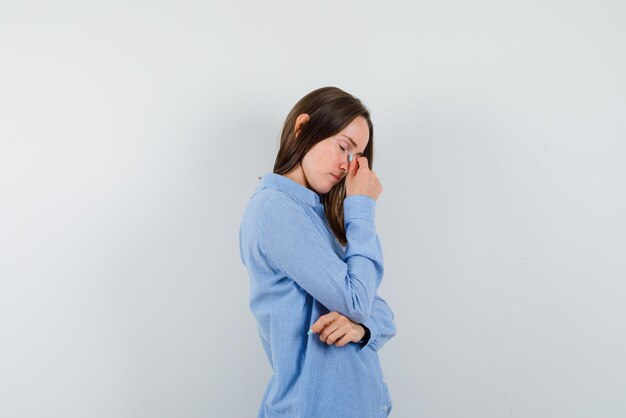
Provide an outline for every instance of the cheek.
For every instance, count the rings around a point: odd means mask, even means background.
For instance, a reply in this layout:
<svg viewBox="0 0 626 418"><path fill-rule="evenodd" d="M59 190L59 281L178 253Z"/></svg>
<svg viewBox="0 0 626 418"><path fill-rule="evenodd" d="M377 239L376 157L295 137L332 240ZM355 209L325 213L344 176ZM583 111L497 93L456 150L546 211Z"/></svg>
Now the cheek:
<svg viewBox="0 0 626 418"><path fill-rule="evenodd" d="M327 144L319 143L310 150L303 159L303 168L308 176L314 177L315 176L321 176L332 170L334 166L341 163L343 157L339 148L336 144L331 143Z"/></svg>
<svg viewBox="0 0 626 418"><path fill-rule="evenodd" d="M318 171L323 170L325 166L329 164L329 159L332 158L330 153L328 149L320 148L313 149L304 157L307 161L307 165L310 170Z"/></svg>
<svg viewBox="0 0 626 418"><path fill-rule="evenodd" d="M302 161L302 166L303 170L309 181L315 181L316 176L320 169L317 155L312 152L308 152L305 156Z"/></svg>
<svg viewBox="0 0 626 418"><path fill-rule="evenodd" d="M342 156L342 152L337 144L331 144L323 149L323 154L321 157L321 162L327 166L331 165L335 165L337 162L341 160Z"/></svg>

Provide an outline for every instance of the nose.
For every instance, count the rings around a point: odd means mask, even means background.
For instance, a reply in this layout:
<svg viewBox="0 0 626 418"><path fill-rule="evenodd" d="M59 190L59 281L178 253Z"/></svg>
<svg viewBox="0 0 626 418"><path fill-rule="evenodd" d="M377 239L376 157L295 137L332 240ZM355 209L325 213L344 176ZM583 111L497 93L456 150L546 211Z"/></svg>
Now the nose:
<svg viewBox="0 0 626 418"><path fill-rule="evenodd" d="M347 158L344 160L343 160L339 167L343 174L343 175L347 174L349 166L349 162L348 162Z"/></svg>

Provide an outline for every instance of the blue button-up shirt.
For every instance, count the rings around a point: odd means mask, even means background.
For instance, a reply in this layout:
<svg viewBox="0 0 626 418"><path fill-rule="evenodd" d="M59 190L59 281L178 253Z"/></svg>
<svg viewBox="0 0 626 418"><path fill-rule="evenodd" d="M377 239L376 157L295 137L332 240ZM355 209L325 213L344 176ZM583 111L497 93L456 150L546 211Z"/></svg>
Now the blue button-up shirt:
<svg viewBox="0 0 626 418"><path fill-rule="evenodd" d="M344 199L344 221L348 243L344 248L335 238L326 220L323 205L317 193L282 175L270 173L264 175L246 205L240 225L239 243L241 259L249 273L250 285L249 307L256 318L260 339L273 371L263 396L257 418L368 418L387 417L392 407L392 401L384 379L377 352L396 332L393 313L386 301L376 293L383 276L382 248L374 227L375 200L368 195L351 195ZM362 343L350 343L341 347L322 342L317 334L307 335L307 331L318 318L331 311L336 311L371 330L369 341Z"/></svg>

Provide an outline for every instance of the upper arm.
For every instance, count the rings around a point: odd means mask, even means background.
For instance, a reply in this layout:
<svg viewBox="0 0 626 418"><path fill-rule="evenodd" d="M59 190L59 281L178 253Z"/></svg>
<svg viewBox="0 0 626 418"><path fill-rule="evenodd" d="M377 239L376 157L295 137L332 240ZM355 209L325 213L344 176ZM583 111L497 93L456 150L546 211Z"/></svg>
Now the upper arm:
<svg viewBox="0 0 626 418"><path fill-rule="evenodd" d="M330 311L337 311L357 322L361 322L369 317L374 297L382 276L382 255L377 237L372 227L365 224L370 221L363 219L354 219L354 223L351 227L353 235L359 238L359 242L348 243L347 254L345 262L339 257L328 240L315 224L314 220L301 204L287 197L267 201L262 211L261 218L262 247L271 265L291 279L322 304ZM354 200L353 204L358 205L358 199Z"/></svg>

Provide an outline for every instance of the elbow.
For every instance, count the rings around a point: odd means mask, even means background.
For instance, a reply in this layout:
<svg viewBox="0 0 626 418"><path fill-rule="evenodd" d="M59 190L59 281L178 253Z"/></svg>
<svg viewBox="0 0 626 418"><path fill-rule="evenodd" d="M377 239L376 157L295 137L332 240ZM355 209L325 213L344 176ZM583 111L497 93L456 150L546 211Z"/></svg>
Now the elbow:
<svg viewBox="0 0 626 418"><path fill-rule="evenodd" d="M348 299L346 300L348 316L353 322L362 323L369 319L372 311L373 300L375 296L375 293L370 296L370 292L365 289L354 291Z"/></svg>
<svg viewBox="0 0 626 418"><path fill-rule="evenodd" d="M393 338L397 333L397 328L394 322L391 322L392 326L390 330L390 338Z"/></svg>
<svg viewBox="0 0 626 418"><path fill-rule="evenodd" d="M350 291L345 293L343 302L345 306L347 314L345 316L349 317L354 323L362 323L369 319L376 294L376 288L378 287L379 281L374 288L372 285L354 276L354 273L348 272L346 278L349 284ZM382 277L382 265L379 265L377 269L379 274L377 277Z"/></svg>

